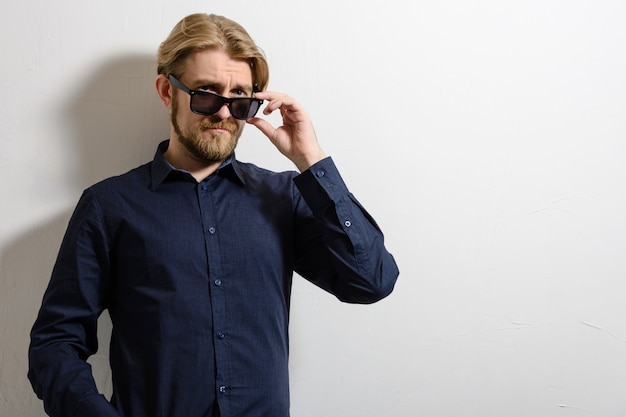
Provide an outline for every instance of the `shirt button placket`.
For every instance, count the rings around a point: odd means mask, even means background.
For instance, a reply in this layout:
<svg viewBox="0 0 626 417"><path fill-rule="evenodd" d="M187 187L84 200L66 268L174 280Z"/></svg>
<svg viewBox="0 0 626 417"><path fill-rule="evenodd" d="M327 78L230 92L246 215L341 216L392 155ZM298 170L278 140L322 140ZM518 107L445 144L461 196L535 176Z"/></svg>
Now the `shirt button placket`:
<svg viewBox="0 0 626 417"><path fill-rule="evenodd" d="M220 342L215 344L215 355L217 370L216 384L218 396L227 396L229 391L230 376L226 365L229 361L228 346L224 340L228 338L224 329L228 328L228 324L225 306L226 301L225 285L223 279L220 250L218 238L218 226L216 222L218 215L215 210L219 207L213 203L214 198L219 201L219 197L213 193L216 178L200 186L203 195L201 200L207 257L209 265L210 282L213 287L210 295L213 312L214 325L222 330L215 330L214 339Z"/></svg>

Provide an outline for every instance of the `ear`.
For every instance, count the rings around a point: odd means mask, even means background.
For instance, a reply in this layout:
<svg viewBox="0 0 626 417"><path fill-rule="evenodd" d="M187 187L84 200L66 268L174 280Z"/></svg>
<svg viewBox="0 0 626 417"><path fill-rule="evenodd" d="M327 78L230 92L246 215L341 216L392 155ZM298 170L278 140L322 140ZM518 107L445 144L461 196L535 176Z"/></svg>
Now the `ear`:
<svg viewBox="0 0 626 417"><path fill-rule="evenodd" d="M171 110L172 96L174 90L166 76L160 73L156 79L156 86L157 92L161 100L165 107Z"/></svg>

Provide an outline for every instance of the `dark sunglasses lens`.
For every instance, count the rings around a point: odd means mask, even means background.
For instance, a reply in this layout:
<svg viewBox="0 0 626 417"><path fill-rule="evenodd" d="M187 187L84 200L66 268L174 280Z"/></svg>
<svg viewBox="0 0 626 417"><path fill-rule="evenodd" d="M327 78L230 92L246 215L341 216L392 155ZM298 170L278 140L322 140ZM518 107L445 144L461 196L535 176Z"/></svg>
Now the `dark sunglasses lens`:
<svg viewBox="0 0 626 417"><path fill-rule="evenodd" d="M218 112L221 108L228 100L225 98L215 94L207 92L196 91L192 96L190 106L193 112L204 115L212 115ZM254 116L258 110L262 102L259 100L251 98L238 98L233 100L229 104L229 109L232 116L238 119L245 120Z"/></svg>
<svg viewBox="0 0 626 417"><path fill-rule="evenodd" d="M245 120L254 116L258 110L260 106L260 104L258 100L246 98L240 98L232 101L230 107L230 111L233 117L238 119Z"/></svg>
<svg viewBox="0 0 626 417"><path fill-rule="evenodd" d="M191 98L190 106L192 111L198 113L205 115L210 115L214 114L219 111L222 106L224 105L225 101L222 97L210 93L200 92L196 92Z"/></svg>

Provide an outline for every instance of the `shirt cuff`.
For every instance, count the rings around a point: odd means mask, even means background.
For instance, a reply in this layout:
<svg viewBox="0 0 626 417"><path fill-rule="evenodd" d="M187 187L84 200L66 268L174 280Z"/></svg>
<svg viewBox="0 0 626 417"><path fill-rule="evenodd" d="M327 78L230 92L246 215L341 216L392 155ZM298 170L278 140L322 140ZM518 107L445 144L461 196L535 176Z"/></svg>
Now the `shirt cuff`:
<svg viewBox="0 0 626 417"><path fill-rule="evenodd" d="M93 394L85 397L81 400L76 410L75 417L92 417L96 416L101 417L120 417L120 415L115 408L107 401L105 397L99 394Z"/></svg>
<svg viewBox="0 0 626 417"><path fill-rule="evenodd" d="M346 197L349 193L346 185L341 177L335 164L331 157L327 157L313 165L307 170L303 172L294 178L294 182L304 198L307 204L314 213L325 208L329 205Z"/></svg>

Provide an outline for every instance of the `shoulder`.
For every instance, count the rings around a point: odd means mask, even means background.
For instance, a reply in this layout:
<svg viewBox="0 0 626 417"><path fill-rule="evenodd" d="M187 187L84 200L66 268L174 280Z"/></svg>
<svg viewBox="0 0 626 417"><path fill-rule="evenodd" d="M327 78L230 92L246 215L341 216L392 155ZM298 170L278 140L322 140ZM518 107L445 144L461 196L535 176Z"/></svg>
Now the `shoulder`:
<svg viewBox="0 0 626 417"><path fill-rule="evenodd" d="M121 174L104 179L92 185L86 189L84 193L90 195L92 199L99 201L102 203L113 202L118 199L128 196L139 195L150 190L151 173L150 167L151 163L147 163Z"/></svg>
<svg viewBox="0 0 626 417"><path fill-rule="evenodd" d="M234 160L232 164L235 171L244 184L270 183L275 185L282 184L292 184L293 180L298 174L297 172L292 170L282 171L273 171L256 165L252 163L239 161L240 160Z"/></svg>
<svg viewBox="0 0 626 417"><path fill-rule="evenodd" d="M132 169L124 173L106 178L97 182L88 188L97 192L102 192L111 189L117 188L124 185L130 185L143 182L147 184L150 178L150 167L151 163L148 163Z"/></svg>

